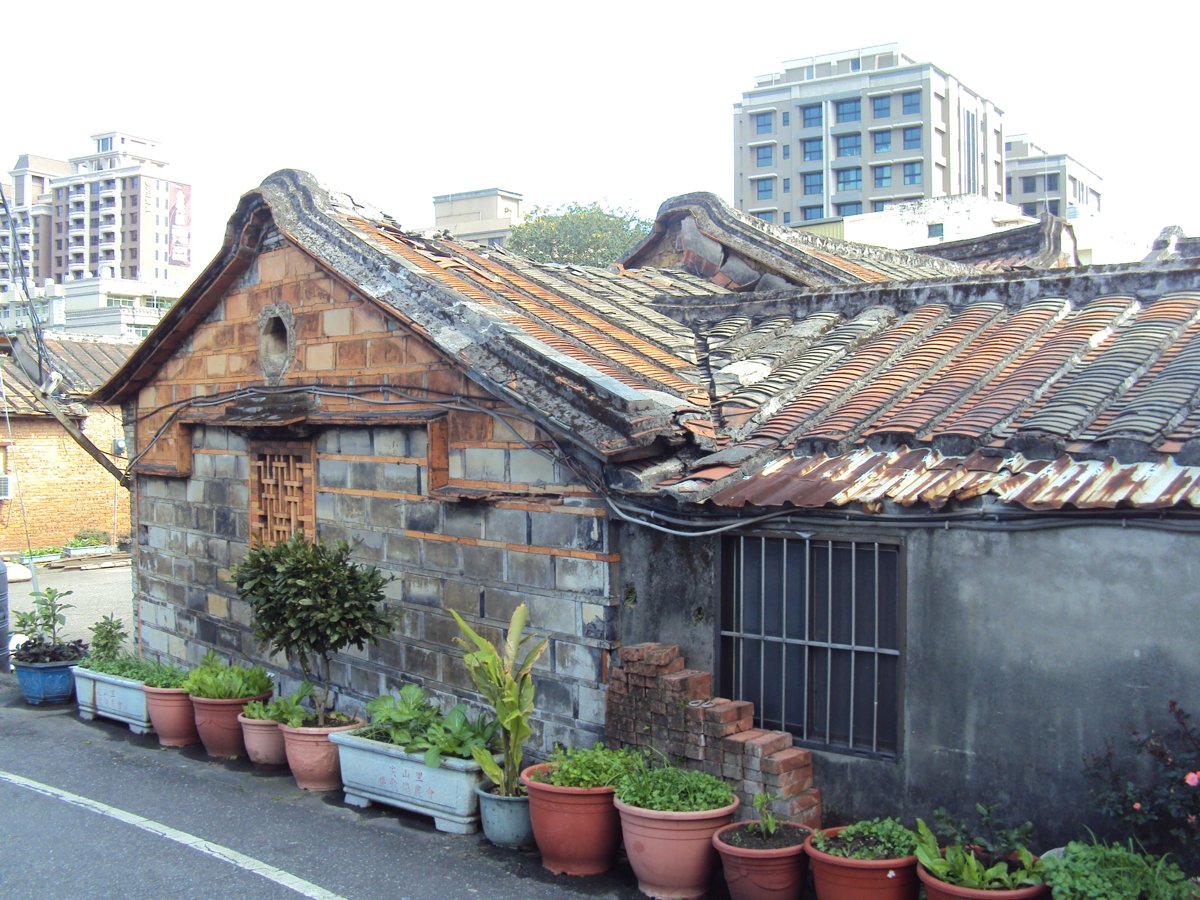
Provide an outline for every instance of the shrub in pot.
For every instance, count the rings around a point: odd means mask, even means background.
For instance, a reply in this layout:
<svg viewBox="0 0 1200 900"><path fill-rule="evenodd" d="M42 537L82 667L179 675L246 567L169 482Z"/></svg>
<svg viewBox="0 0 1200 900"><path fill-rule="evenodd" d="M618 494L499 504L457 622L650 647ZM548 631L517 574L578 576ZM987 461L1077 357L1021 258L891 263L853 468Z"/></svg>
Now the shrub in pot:
<svg viewBox="0 0 1200 900"><path fill-rule="evenodd" d="M245 756L246 751L238 718L248 701L269 699L273 691L273 684L265 669L260 666L246 667L223 662L214 651L208 651L201 665L188 673L182 686L187 691L194 709L196 729L208 755L216 757Z"/></svg>
<svg viewBox="0 0 1200 900"><path fill-rule="evenodd" d="M194 708L184 684L188 674L184 668L164 663L147 661L142 671L143 691L146 699L147 713L161 746L168 747L190 746L200 741L196 728Z"/></svg>
<svg viewBox="0 0 1200 900"><path fill-rule="evenodd" d="M818 900L857 900L865 895L881 900L916 900L920 885L916 872L916 834L894 818L875 818L840 827L815 830L805 841L805 851L808 856Z"/></svg>
<svg viewBox="0 0 1200 900"><path fill-rule="evenodd" d="M291 695L273 697L267 703L257 699L249 702L238 717L248 757L257 765L268 767L278 767L287 765L286 751L283 734L278 725L297 719L301 724L307 713L302 703L312 695L315 686L305 680Z"/></svg>
<svg viewBox="0 0 1200 900"><path fill-rule="evenodd" d="M59 632L66 622L65 611L75 607L62 599L74 593L48 587L44 590L33 592L34 610L15 613L11 630L25 636L25 640L12 652L11 661L17 675L19 688L26 702L32 705L68 702L71 698L74 688L71 667L84 657L88 646L81 640L66 641Z"/></svg>
<svg viewBox="0 0 1200 900"><path fill-rule="evenodd" d="M918 840L916 853L919 863L917 875L925 887L927 900L953 900L957 898L988 898L992 900L1030 900L1049 896L1049 890L1042 882L1042 866L1026 847L1021 846L997 856L972 843L953 843L940 848L937 838L922 819L917 819Z"/></svg>
<svg viewBox="0 0 1200 900"><path fill-rule="evenodd" d="M725 880L733 900L767 900L771 898L792 898L801 895L807 878L808 860L804 852L804 842L811 832L809 828L798 823L778 821L771 807L774 797L766 793L759 793L753 798L758 820L727 825L717 830L712 837L713 845L721 856Z"/></svg>
<svg viewBox="0 0 1200 900"><path fill-rule="evenodd" d="M613 749L597 744L590 748L556 748L549 762L528 767L520 774L529 798L531 826L545 868L553 873L583 876L605 873L614 865L620 841L620 818L613 801L615 785L626 773L646 768L646 755L631 748Z"/></svg>
<svg viewBox="0 0 1200 900"><path fill-rule="evenodd" d="M619 812L626 853L643 892L654 897L699 897L705 895L717 858L711 837L719 828L730 823L738 806L738 799L728 784L707 773L666 766L627 773L616 786L614 803Z"/></svg>
<svg viewBox="0 0 1200 900"><path fill-rule="evenodd" d="M526 644L535 640L532 635L523 635L528 613L526 605L522 603L513 611L504 645L499 648L475 632L456 611L451 611L463 636L455 639L466 651L463 660L478 690L493 709L502 734L502 761L499 765L488 751L476 749L472 755L491 781L491 787L481 785L476 789L481 799L481 815L485 834L493 843L512 848L530 846L533 841L527 798L520 780L524 743L532 733L530 722L534 707L533 665L548 646L548 639L543 637L526 650Z"/></svg>
<svg viewBox="0 0 1200 900"><path fill-rule="evenodd" d="M332 790L341 787L339 759L336 747L328 742L330 732L358 727L359 719L332 711L330 666L334 654L352 645L361 650L368 641L389 631L393 617L384 606L384 588L391 579L374 567L350 562L350 547L344 540L332 545L310 540L300 531L288 539L272 544L255 545L233 572L239 595L250 607L254 637L272 653L283 653L318 689L314 696L314 711L293 725L294 717L281 724L290 767L300 788L317 791Z"/></svg>
<svg viewBox="0 0 1200 900"><path fill-rule="evenodd" d="M1097 898L1138 898L1142 900L1193 900L1200 895L1200 889L1171 858L1149 854L1137 849L1132 841L1126 845L1091 842L1069 842L1060 854L1048 854L1042 859L1043 877L1055 900L1093 900Z"/></svg>

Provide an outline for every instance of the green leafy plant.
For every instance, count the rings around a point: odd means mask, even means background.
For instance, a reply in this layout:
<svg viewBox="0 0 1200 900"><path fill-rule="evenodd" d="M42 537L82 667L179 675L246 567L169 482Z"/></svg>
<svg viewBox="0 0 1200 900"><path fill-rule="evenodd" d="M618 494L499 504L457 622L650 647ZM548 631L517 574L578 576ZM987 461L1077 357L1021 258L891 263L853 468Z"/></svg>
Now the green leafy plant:
<svg viewBox="0 0 1200 900"><path fill-rule="evenodd" d="M444 714L426 699L423 688L414 684L405 684L398 695L382 695L366 705L371 723L356 731L359 736L394 744L409 753L423 753L425 766L438 767L444 757L473 760L475 749L490 755L497 745L498 723L490 715L480 714L471 719L464 704L457 704Z"/></svg>
<svg viewBox="0 0 1200 900"><path fill-rule="evenodd" d="M968 846L961 844L950 844L942 850L935 835L922 819L917 819L918 839L915 852L919 862L927 871L940 881L955 885L979 890L1012 889L1042 883L1041 863L1022 845L1014 850L1016 859L1002 858L990 863L985 862Z"/></svg>
<svg viewBox="0 0 1200 900"><path fill-rule="evenodd" d="M755 795L753 803L758 817L758 822L747 825L749 829L764 838L774 835L778 827L777 819L772 808L772 804L776 797L765 792L760 792Z"/></svg>
<svg viewBox="0 0 1200 900"><path fill-rule="evenodd" d="M1085 759L1084 770L1094 783L1092 795L1100 812L1115 821L1121 840L1135 840L1149 852L1158 855L1172 854L1187 871L1200 872L1200 733L1190 723L1190 716L1176 700L1167 703L1171 726L1164 730L1154 729L1145 734L1135 732L1131 735L1133 756L1118 758L1110 746L1103 754Z"/></svg>
<svg viewBox="0 0 1200 900"><path fill-rule="evenodd" d="M858 859L898 859L915 855L917 835L895 818L883 817L854 823L833 834L820 830L814 831L811 844L817 849L830 855Z"/></svg>
<svg viewBox="0 0 1200 900"><path fill-rule="evenodd" d="M306 680L314 681L321 688L316 703L316 725L324 728L330 705L331 684L330 667L333 654L352 645L361 650L365 643L389 631L393 618L384 605L384 587L393 579L374 568L349 561L350 546L344 541L329 545L307 539L302 532L275 544L254 546L233 572L240 597L250 605L254 637L272 652L282 653L302 670Z"/></svg>
<svg viewBox="0 0 1200 900"><path fill-rule="evenodd" d="M533 208L523 223L511 229L506 248L536 261L565 264L607 266L619 259L650 232L652 223L640 218L636 213L621 209L608 209L595 202L584 204L573 202L555 209Z"/></svg>
<svg viewBox="0 0 1200 900"><path fill-rule="evenodd" d="M526 605L522 603L514 611L510 620L507 637L501 649L480 636L452 609L452 614L465 638L455 638L465 650L464 662L478 690L493 708L502 733L503 749L503 766L498 765L489 752L478 749L473 751L474 758L496 786L496 793L502 796L517 796L524 791L519 779L523 755L523 744L532 733L530 722L534 706L533 665L548 646L548 638L537 640L528 651L524 650L526 643L535 639L530 635L522 636L528 613Z"/></svg>
<svg viewBox="0 0 1200 900"><path fill-rule="evenodd" d="M95 672L138 681L145 683L147 674L154 671L156 664L144 659L127 654L122 654L110 659L99 658L95 655L93 647L93 652L78 664L80 668Z"/></svg>
<svg viewBox="0 0 1200 900"><path fill-rule="evenodd" d="M246 667L224 663L214 651L208 651L200 666L190 671L181 686L194 696L210 699L240 699L270 693L274 687L266 670L260 666Z"/></svg>
<svg viewBox="0 0 1200 900"><path fill-rule="evenodd" d="M124 622L111 614L107 614L90 627L91 639L89 657L96 660L114 660L119 656L122 646L128 635L124 629Z"/></svg>
<svg viewBox="0 0 1200 900"><path fill-rule="evenodd" d="M727 783L707 773L670 766L663 766L629 772L622 777L615 788L615 796L625 804L651 810L684 812L717 809L727 806L735 800L733 790Z"/></svg>
<svg viewBox="0 0 1200 900"><path fill-rule="evenodd" d="M1069 842L1061 856L1049 856L1042 859L1044 881L1052 890L1055 900L1094 900L1098 898L1137 898L1141 900L1183 900L1200 897L1200 890L1175 863L1166 858L1145 853L1136 849L1132 841L1127 845L1092 842Z"/></svg>
<svg viewBox="0 0 1200 900"><path fill-rule="evenodd" d="M64 598L71 595L72 591L61 591L51 586L43 590L30 593L34 600L34 610L17 612L13 618L13 631L25 636L26 640L13 651L12 657L15 662L29 664L56 662L73 662L83 658L87 651L87 646L82 640L64 641L59 634L66 621L65 611L75 607L71 604L64 602Z"/></svg>
<svg viewBox="0 0 1200 900"><path fill-rule="evenodd" d="M297 690L286 696L276 696L266 703L260 700L255 700L247 703L243 710L243 715L249 719L268 720L282 723L292 727L300 727L309 714L304 702L313 696L315 687L311 682L305 681L298 686Z"/></svg>
<svg viewBox="0 0 1200 900"><path fill-rule="evenodd" d="M65 544L68 547L77 548L106 545L110 543L110 537L109 533L99 529L89 528L81 530L75 534L74 538Z"/></svg>
<svg viewBox="0 0 1200 900"><path fill-rule="evenodd" d="M1029 821L1013 826L1000 825L995 814L1001 805L978 802L975 806L976 820L972 822L952 815L943 808L934 810L935 826L933 831L944 843L964 846L971 850L980 860L988 865L1000 860L1014 858L1020 848L1027 848L1035 843L1034 825Z"/></svg>
<svg viewBox="0 0 1200 900"><path fill-rule="evenodd" d="M155 661L145 661L142 680L145 686L162 689L183 688L188 676L188 670L174 665Z"/></svg>
<svg viewBox="0 0 1200 900"><path fill-rule="evenodd" d="M600 742L589 748L570 748L556 747L549 760L550 767L534 775L534 780L560 787L588 788L613 787L626 773L647 769L647 759L644 752L640 752L631 747L617 749L607 748Z"/></svg>

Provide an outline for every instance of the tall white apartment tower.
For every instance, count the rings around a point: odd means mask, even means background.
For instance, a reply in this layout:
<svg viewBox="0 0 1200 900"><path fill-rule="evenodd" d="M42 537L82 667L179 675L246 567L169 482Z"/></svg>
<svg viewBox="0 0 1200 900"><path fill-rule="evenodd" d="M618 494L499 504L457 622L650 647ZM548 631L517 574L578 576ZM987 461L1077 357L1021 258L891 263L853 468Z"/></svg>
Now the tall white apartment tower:
<svg viewBox="0 0 1200 900"><path fill-rule="evenodd" d="M30 286L106 277L166 285L185 283L191 276L191 186L172 179L154 141L114 131L92 135L93 150L64 162L23 153L11 173L11 192L6 187L14 228L10 228L9 217L0 209L0 293L17 286L20 279L19 258Z"/></svg>
<svg viewBox="0 0 1200 900"><path fill-rule="evenodd" d="M735 167L734 206L772 223L795 224L882 210L893 202L952 195L969 194L1004 201L1005 162L1002 110L930 62L919 62L902 53L895 43L788 61L783 72L759 77L734 108Z"/></svg>

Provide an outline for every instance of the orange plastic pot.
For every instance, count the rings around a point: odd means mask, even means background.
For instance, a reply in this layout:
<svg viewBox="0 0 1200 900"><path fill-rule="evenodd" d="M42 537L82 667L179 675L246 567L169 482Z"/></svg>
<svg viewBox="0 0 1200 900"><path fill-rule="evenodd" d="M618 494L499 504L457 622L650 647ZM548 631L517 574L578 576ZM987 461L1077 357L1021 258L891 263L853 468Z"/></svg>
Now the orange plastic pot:
<svg viewBox="0 0 1200 900"><path fill-rule="evenodd" d="M732 900L770 900L799 897L803 892L808 870L808 861L802 841L787 847L764 849L753 848L725 842L724 836L748 822L726 824L712 835L712 842L721 857L726 883ZM780 822L778 828L796 829L799 834L808 835L811 829L797 823Z"/></svg>
<svg viewBox="0 0 1200 900"><path fill-rule="evenodd" d="M312 727L290 727L281 723L278 727L283 734L287 763L300 789L318 792L342 789L339 748L328 739L331 733L351 730L362 725L362 720L357 719L352 723L340 726Z"/></svg>
<svg viewBox="0 0 1200 900"><path fill-rule="evenodd" d="M552 764L544 763L527 767L520 775L527 792L533 834L542 858L543 867L553 873L580 876L596 875L608 871L615 863L621 835L620 817L613 802L614 789L610 787L590 788L561 787L534 780L534 776L552 768Z"/></svg>
<svg viewBox="0 0 1200 900"><path fill-rule="evenodd" d="M852 859L828 854L813 847L811 834L804 844L804 850L808 856L818 900L917 900L920 883L916 875L917 856L879 860ZM824 829L826 834L836 834L840 828Z"/></svg>
<svg viewBox="0 0 1200 900"><path fill-rule="evenodd" d="M277 722L273 720L247 718L243 713L238 716L248 757L256 765L267 767L279 767L287 764L286 752L282 733Z"/></svg>
<svg viewBox="0 0 1200 900"><path fill-rule="evenodd" d="M161 746L178 747L194 745L200 740L196 727L194 709L188 693L184 689L174 688L157 688L143 685L143 690L146 696L147 714Z"/></svg>
<svg viewBox="0 0 1200 900"><path fill-rule="evenodd" d="M938 879L919 865L917 872L919 880L924 884L927 900L1032 900L1051 897L1050 887L1044 885L1032 885L1014 889L976 889L949 884Z"/></svg>
<svg viewBox="0 0 1200 900"><path fill-rule="evenodd" d="M257 696L235 699L212 699L191 695L191 701L194 711L196 729L208 755L214 757L233 757L246 755L241 725L238 718L247 703L253 700L268 701L271 695L271 691Z"/></svg>
<svg viewBox="0 0 1200 900"><path fill-rule="evenodd" d="M623 838L627 856L643 893L656 898L699 898L707 893L709 880L719 859L710 839L719 828L730 823L739 804L736 797L732 804L718 809L693 812L675 812L651 810L627 805L614 797L614 804L620 815Z"/></svg>

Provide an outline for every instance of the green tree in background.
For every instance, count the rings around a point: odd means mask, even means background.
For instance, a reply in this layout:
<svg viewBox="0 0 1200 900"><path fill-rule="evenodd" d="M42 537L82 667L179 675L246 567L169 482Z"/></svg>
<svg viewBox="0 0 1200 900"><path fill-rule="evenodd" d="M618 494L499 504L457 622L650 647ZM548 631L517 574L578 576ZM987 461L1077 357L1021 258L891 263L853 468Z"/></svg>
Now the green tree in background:
<svg viewBox="0 0 1200 900"><path fill-rule="evenodd" d="M652 223L627 210L605 208L596 202L585 205L574 202L555 209L535 208L522 224L513 228L506 244L507 249L536 261L580 265L607 266L619 259L649 233Z"/></svg>

